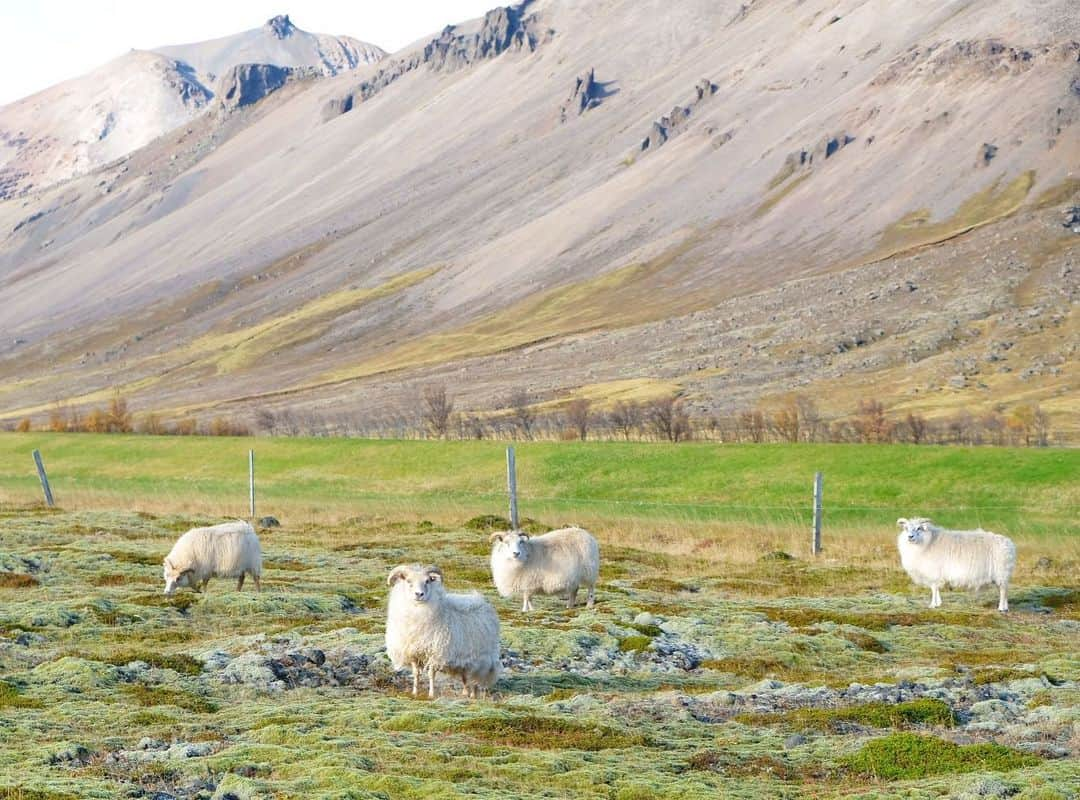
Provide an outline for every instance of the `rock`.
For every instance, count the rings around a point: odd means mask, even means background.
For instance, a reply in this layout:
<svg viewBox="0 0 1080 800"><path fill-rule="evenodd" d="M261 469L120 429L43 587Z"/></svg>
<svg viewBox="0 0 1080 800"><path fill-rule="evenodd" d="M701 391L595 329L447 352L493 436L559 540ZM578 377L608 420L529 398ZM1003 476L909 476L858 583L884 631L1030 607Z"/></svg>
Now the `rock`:
<svg viewBox="0 0 1080 800"><path fill-rule="evenodd" d="M981 147L979 153L979 162L981 166L988 166L996 156L999 148L996 145L988 143L984 143Z"/></svg>
<svg viewBox="0 0 1080 800"><path fill-rule="evenodd" d="M601 87L595 80L595 70L591 68L588 72L576 77L574 89L560 109L560 121L565 123L571 115L579 116L587 111L600 105L603 97L603 91Z"/></svg>
<svg viewBox="0 0 1080 800"><path fill-rule="evenodd" d="M155 750L164 748L165 744L160 740L149 737L143 737L135 747L139 750Z"/></svg>
<svg viewBox="0 0 1080 800"><path fill-rule="evenodd" d="M1073 233L1080 234L1080 206L1073 206L1065 210L1063 226L1072 230Z"/></svg>
<svg viewBox="0 0 1080 800"><path fill-rule="evenodd" d="M682 131L698 105L712 97L716 92L718 87L707 79L703 79L695 85L695 98L687 105L676 105L669 114L653 122L650 132L642 142L639 148L641 152L650 152L663 145L668 139Z"/></svg>
<svg viewBox="0 0 1080 800"><path fill-rule="evenodd" d="M653 626L657 625L657 620L655 616L648 612L640 612L634 619L633 624L637 626Z"/></svg>
<svg viewBox="0 0 1080 800"><path fill-rule="evenodd" d="M500 7L487 12L479 31L472 33L459 33L456 26L449 25L420 51L413 53L408 59L397 59L380 68L371 78L363 81L348 93L340 98L336 106L328 105L322 111L324 121L333 118L335 109L344 114L358 102L366 101L404 75L423 66L435 71L448 72L463 69L483 60L491 59L509 51L533 51L541 42L549 40L555 31L543 29L536 15L524 16L525 2L515 6Z"/></svg>
<svg viewBox="0 0 1080 800"><path fill-rule="evenodd" d="M784 742L784 748L789 750L799 746L807 742L807 738L800 734L794 734L787 737Z"/></svg>
<svg viewBox="0 0 1080 800"><path fill-rule="evenodd" d="M223 107L230 110L254 104L283 86L291 79L309 74L316 74L315 69L282 67L270 64L242 64L232 68L220 79L216 93Z"/></svg>
<svg viewBox="0 0 1080 800"><path fill-rule="evenodd" d="M1008 784L997 778L982 778L961 794L959 798L1005 798L1013 796L1020 791L1020 787L1012 784Z"/></svg>
<svg viewBox="0 0 1080 800"><path fill-rule="evenodd" d="M265 516L258 519L258 527L262 529L276 528L281 526L280 520L273 516Z"/></svg>

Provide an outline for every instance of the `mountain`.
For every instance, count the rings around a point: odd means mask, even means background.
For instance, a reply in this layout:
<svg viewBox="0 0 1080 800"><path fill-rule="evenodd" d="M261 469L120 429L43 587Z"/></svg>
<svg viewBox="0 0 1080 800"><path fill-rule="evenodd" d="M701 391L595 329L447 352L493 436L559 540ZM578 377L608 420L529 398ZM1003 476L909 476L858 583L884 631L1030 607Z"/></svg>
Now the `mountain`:
<svg viewBox="0 0 1080 800"><path fill-rule="evenodd" d="M1078 237L1062 218L1080 199L1080 23L1070 1L972 0L758 0L751 2L628 0L536 0L451 26L380 62L318 81L298 81L225 117L209 115L92 174L0 204L0 304L6 316L0 347L0 417L44 416L56 401L89 407L120 388L134 407L170 416L251 415L257 408L386 420L413 408L425 383L447 383L462 410L498 411L515 388L550 408L576 395L603 401L681 391L695 415L723 415L800 390L833 416L848 413L861 398L881 399L893 414L978 412L1039 401L1064 439L1077 434Z"/></svg>
<svg viewBox="0 0 1080 800"><path fill-rule="evenodd" d="M210 41L144 51L133 50L85 75L62 83L0 108L0 198L18 196L36 187L42 188L87 172L122 157L207 111L216 95L225 93L236 84L236 69L251 71L251 64L288 68L261 89L273 91L295 72L299 75L334 75L378 60L385 54L380 49L352 38L308 33L294 26L287 16L278 16L256 29Z"/></svg>

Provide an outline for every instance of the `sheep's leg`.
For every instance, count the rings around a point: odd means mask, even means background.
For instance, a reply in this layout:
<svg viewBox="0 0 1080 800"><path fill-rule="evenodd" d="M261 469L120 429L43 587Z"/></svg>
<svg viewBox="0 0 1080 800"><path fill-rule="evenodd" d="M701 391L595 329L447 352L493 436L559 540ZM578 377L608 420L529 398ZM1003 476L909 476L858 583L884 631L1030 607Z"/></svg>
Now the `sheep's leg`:
<svg viewBox="0 0 1080 800"><path fill-rule="evenodd" d="M522 611L527 612L532 610L532 605L530 599L529 593L523 593L523 602Z"/></svg>
<svg viewBox="0 0 1080 800"><path fill-rule="evenodd" d="M436 668L433 664L429 664L428 668L429 676L429 698L433 699L436 697L435 684Z"/></svg>
<svg viewBox="0 0 1080 800"><path fill-rule="evenodd" d="M595 584L588 587L588 591L587 598L587 608L593 608L595 604Z"/></svg>
<svg viewBox="0 0 1080 800"><path fill-rule="evenodd" d="M261 586L260 577L258 574L252 573L252 577L256 588L256 592L261 593Z"/></svg>
<svg viewBox="0 0 1080 800"><path fill-rule="evenodd" d="M577 586L568 591L567 600L567 608L570 609L576 607L576 599L578 591Z"/></svg>
<svg viewBox="0 0 1080 800"><path fill-rule="evenodd" d="M999 587L999 599L998 610L1001 612L1005 612L1009 611L1007 594L1008 590L1008 584L1001 584Z"/></svg>
<svg viewBox="0 0 1080 800"><path fill-rule="evenodd" d="M942 603L939 585L931 585L932 595L930 606L930 608L935 608L940 607Z"/></svg>
<svg viewBox="0 0 1080 800"><path fill-rule="evenodd" d="M419 685L420 671L418 663L414 661L411 663L413 682L413 687L412 692L413 696L417 696L419 692Z"/></svg>
<svg viewBox="0 0 1080 800"><path fill-rule="evenodd" d="M237 592L241 591L246 577L246 573L242 572L238 578L237 587Z"/></svg>

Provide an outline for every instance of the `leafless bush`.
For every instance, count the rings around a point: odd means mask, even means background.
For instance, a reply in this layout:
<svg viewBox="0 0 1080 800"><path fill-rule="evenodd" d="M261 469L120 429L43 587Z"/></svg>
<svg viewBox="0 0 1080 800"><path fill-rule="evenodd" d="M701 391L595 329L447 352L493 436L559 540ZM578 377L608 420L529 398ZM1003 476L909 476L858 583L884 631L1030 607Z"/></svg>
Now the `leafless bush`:
<svg viewBox="0 0 1080 800"><path fill-rule="evenodd" d="M586 440L592 416L591 411L591 402L585 398L580 398L570 401L565 410L566 421L568 425L581 441Z"/></svg>

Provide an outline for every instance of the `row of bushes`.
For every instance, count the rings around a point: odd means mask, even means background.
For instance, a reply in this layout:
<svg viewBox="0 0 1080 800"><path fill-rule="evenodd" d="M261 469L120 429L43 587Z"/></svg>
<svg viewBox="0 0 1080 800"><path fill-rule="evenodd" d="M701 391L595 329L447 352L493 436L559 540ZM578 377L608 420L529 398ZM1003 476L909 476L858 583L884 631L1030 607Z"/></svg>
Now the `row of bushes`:
<svg viewBox="0 0 1080 800"><path fill-rule="evenodd" d="M257 410L249 420L220 416L166 420L153 411L134 416L124 398L116 394L107 406L82 413L57 406L40 429L62 432L135 432L154 435L248 436L258 433L286 436L330 436L410 439L427 438L460 439L562 440L585 439L682 442L693 439L724 442L794 442L895 443L1013 446L1049 446L1052 437L1049 416L1036 405L1025 404L978 414L963 410L947 417L932 420L916 413L892 416L879 400L862 400L850 415L827 420L811 398L801 395L721 416L692 410L684 399L674 395L642 401L618 401L608 408L598 409L587 399L574 399L558 409L539 409L524 392L514 392L499 410L483 414L457 411L444 386L426 387L416 407L378 416L357 413L328 415L305 412ZM16 430L29 431L36 427L28 417L17 424Z"/></svg>

